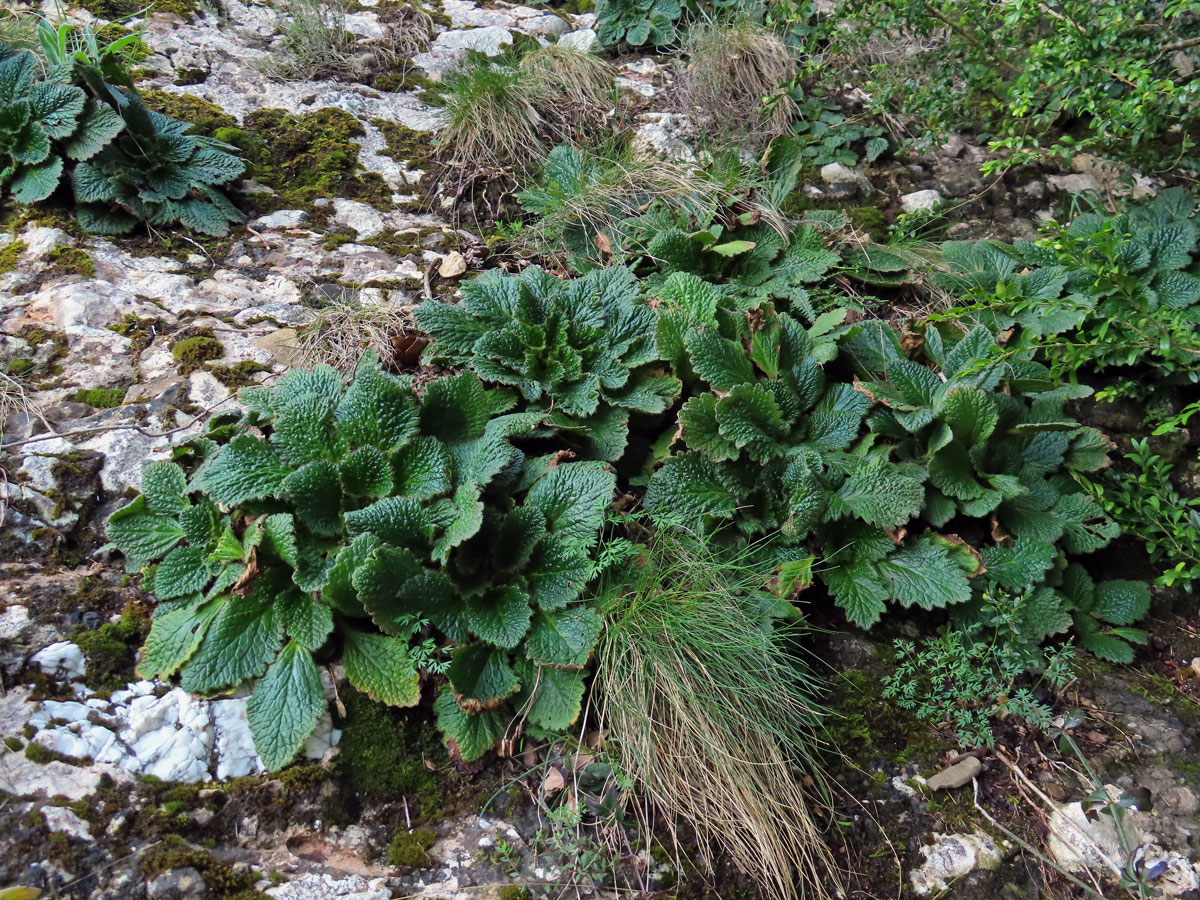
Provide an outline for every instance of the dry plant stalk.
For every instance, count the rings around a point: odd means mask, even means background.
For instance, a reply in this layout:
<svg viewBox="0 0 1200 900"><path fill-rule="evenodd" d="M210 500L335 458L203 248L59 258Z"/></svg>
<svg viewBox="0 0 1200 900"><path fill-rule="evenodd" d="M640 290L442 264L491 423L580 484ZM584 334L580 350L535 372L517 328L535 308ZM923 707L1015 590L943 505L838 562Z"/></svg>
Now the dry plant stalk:
<svg viewBox="0 0 1200 900"><path fill-rule="evenodd" d="M798 74L795 61L785 43L768 29L746 18L730 22L702 22L692 28L684 51L690 58L680 83L680 95L684 109L704 117L718 135L740 142L764 143L788 130L796 112L796 106L787 90Z"/></svg>
<svg viewBox="0 0 1200 900"><path fill-rule="evenodd" d="M648 586L602 602L607 624L597 654L595 689L601 699L601 721L622 769L634 778L665 822L678 857L680 832L685 826L696 833L701 862L711 870L715 848L720 848L772 898L826 897L837 888L838 872L813 813L815 799L800 785L800 777L822 778L817 756L820 711L810 698L814 690L806 671L787 655L776 632L761 629L759 621L748 616L739 598L754 576L706 554L681 551L674 541L652 554L660 568ZM649 812L643 811L642 829L649 836Z"/></svg>
<svg viewBox="0 0 1200 900"><path fill-rule="evenodd" d="M364 303L356 295L350 294L332 301L330 305L317 311L315 321L299 331L292 347L296 355L294 365L305 369L323 363L351 375L365 352L372 351L376 353L385 367L392 367L396 361L396 345L415 331L411 317L411 306L403 305Z"/></svg>

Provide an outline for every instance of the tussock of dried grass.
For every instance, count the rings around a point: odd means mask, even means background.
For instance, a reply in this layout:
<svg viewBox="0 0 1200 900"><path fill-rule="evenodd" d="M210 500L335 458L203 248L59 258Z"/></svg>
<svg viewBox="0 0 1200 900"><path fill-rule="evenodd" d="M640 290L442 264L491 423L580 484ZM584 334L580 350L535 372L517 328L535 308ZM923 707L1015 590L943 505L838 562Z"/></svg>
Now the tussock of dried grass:
<svg viewBox="0 0 1200 900"><path fill-rule="evenodd" d="M667 825L678 851L680 831L691 830L699 840L700 861L711 869L715 849L723 851L772 898L829 897L837 883L836 867L813 814L814 796L800 785L801 777L821 778L817 757L820 716L813 677L789 655L779 632L762 628L751 607L763 577L742 560L718 557L696 542L660 535L637 587L610 585L600 604L607 624L597 651L595 685L609 747Z"/></svg>
<svg viewBox="0 0 1200 900"><path fill-rule="evenodd" d="M329 305L317 311L315 321L299 331L291 349L295 352L294 364L305 369L323 363L351 375L365 352L376 352L385 368L396 364L397 347L415 332L411 317L411 306L386 303L364 303L355 294L347 294L333 300Z"/></svg>
<svg viewBox="0 0 1200 900"><path fill-rule="evenodd" d="M783 41L768 29L748 19L741 19L730 22L701 22L691 29L683 52L690 58L679 87L682 104L686 110L704 118L715 132L724 137L763 143L788 130L797 109L787 90L797 75L795 60Z"/></svg>

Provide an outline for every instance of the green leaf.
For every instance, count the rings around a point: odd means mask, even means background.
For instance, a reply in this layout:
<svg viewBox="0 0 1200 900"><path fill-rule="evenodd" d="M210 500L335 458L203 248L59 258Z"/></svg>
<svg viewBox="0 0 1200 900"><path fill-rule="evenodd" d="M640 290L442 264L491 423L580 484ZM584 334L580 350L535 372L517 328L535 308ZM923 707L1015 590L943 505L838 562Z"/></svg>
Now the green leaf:
<svg viewBox="0 0 1200 900"><path fill-rule="evenodd" d="M27 165L20 167L10 185L12 198L21 204L30 205L43 201L53 194L61 179L64 166L62 159L56 155L36 165Z"/></svg>
<svg viewBox="0 0 1200 900"><path fill-rule="evenodd" d="M141 653L141 657L136 669L136 674L143 679L169 678L192 657L202 641L213 619L222 607L222 603L206 603L196 607L180 607L155 616Z"/></svg>
<svg viewBox="0 0 1200 900"><path fill-rule="evenodd" d="M509 657L506 651L481 643L473 643L457 647L454 651L447 674L461 705L468 709L475 711L493 708L520 688L520 682L509 662Z"/></svg>
<svg viewBox="0 0 1200 900"><path fill-rule="evenodd" d="M1095 598L1091 611L1094 616L1112 625L1131 625L1145 617L1149 610L1150 600L1149 588L1145 583L1126 580L1110 580L1096 585Z"/></svg>
<svg viewBox="0 0 1200 900"><path fill-rule="evenodd" d="M431 546L433 538L433 526L428 510L417 501L408 497L395 496L384 498L362 509L347 512L344 517L346 526L350 534L371 533L387 543L409 548L423 553Z"/></svg>
<svg viewBox="0 0 1200 900"><path fill-rule="evenodd" d="M541 664L564 668L580 668L585 665L601 629L600 616L590 607L575 607L553 612L539 611L535 614L532 626L525 642L525 651L528 658Z"/></svg>
<svg viewBox="0 0 1200 900"><path fill-rule="evenodd" d="M298 590L292 590L284 593L276 600L279 619L288 637L309 651L317 651L324 643L334 628L332 611L328 606L318 602L311 596Z"/></svg>
<svg viewBox="0 0 1200 900"><path fill-rule="evenodd" d="M125 127L124 121L116 111L106 103L89 99L78 129L64 144L64 150L69 159L80 161L91 159L113 140Z"/></svg>
<svg viewBox="0 0 1200 900"><path fill-rule="evenodd" d="M1053 564L1058 552L1053 544L1023 538L1011 545L998 545L983 549L982 555L988 574L1007 590L1016 593L1022 593L1043 580L1046 572Z"/></svg>
<svg viewBox="0 0 1200 900"><path fill-rule="evenodd" d="M435 701L434 708L437 718L437 726L442 733L452 754L456 752L466 762L472 761L482 756L496 744L505 734L508 717L494 710L486 710L472 715L463 710L456 701L451 690L443 689Z"/></svg>
<svg viewBox="0 0 1200 900"><path fill-rule="evenodd" d="M343 661L347 677L353 685L378 702L400 707L414 707L420 700L420 676L410 656L407 644L398 639L369 633L354 629L344 629Z"/></svg>
<svg viewBox="0 0 1200 900"><path fill-rule="evenodd" d="M692 520L702 516L731 517L739 503L739 498L722 480L718 464L692 451L669 458L651 478L644 500L644 507L655 521L665 523Z"/></svg>
<svg viewBox="0 0 1200 900"><path fill-rule="evenodd" d="M283 628L275 612L273 591L259 588L257 583L255 592L245 597L235 597L217 601L220 607L199 648L182 669L181 687L188 692L209 696L236 687L249 678L258 676L275 656L283 637Z"/></svg>
<svg viewBox="0 0 1200 900"><path fill-rule="evenodd" d="M403 446L415 435L418 421L418 405L412 390L405 383L381 370L377 358L369 354L360 363L354 380L344 394L336 410L340 435L354 448L365 445L375 446L386 453L391 453Z"/></svg>
<svg viewBox="0 0 1200 900"><path fill-rule="evenodd" d="M683 437L688 447L703 454L707 458L718 461L733 460L739 456L738 447L720 433L720 428L716 415L718 399L714 393L704 393L692 397L682 407L679 414L679 421L683 430Z"/></svg>
<svg viewBox="0 0 1200 900"><path fill-rule="evenodd" d="M1047 637L1066 632L1071 625L1072 617L1064 607L1057 593L1049 588L1043 587L1026 594L1020 601L1018 609L1023 635L1031 640L1040 642Z"/></svg>
<svg viewBox="0 0 1200 900"><path fill-rule="evenodd" d="M435 438L420 435L394 456L395 480L395 493L419 500L427 500L450 491L452 487L450 475L452 463L450 454L442 443Z"/></svg>
<svg viewBox="0 0 1200 900"><path fill-rule="evenodd" d="M177 547L168 553L156 571L154 583L155 593L159 600L168 600L203 591L210 579L212 574L203 549L194 547Z"/></svg>
<svg viewBox="0 0 1200 900"><path fill-rule="evenodd" d="M982 442L991 435L998 423L999 417L995 402L989 394L977 388L963 387L952 391L946 396L942 408L942 417L951 428L956 438L967 446L972 447Z"/></svg>
<svg viewBox="0 0 1200 900"><path fill-rule="evenodd" d="M329 572L329 579L322 592L322 598L340 613L354 617L361 617L367 615L350 580L354 571L367 560L380 544L379 538L371 534L362 534L357 536L338 551Z"/></svg>
<svg viewBox="0 0 1200 900"><path fill-rule="evenodd" d="M736 386L715 405L715 416L721 436L746 453L750 458L760 462L764 462L784 452L786 448L783 442L787 431L780 408L773 395L759 384L746 384Z"/></svg>
<svg viewBox="0 0 1200 900"><path fill-rule="evenodd" d="M426 387L421 401L420 422L422 431L446 442L466 441L482 436L492 410L490 400L482 383L473 373L466 373L461 375L444 377L430 382Z"/></svg>
<svg viewBox="0 0 1200 900"><path fill-rule="evenodd" d="M756 244L755 242L743 240L736 240L712 245L707 248L710 251L725 257L732 257L746 253L755 248Z"/></svg>
<svg viewBox="0 0 1200 900"><path fill-rule="evenodd" d="M113 513L107 522L107 535L120 552L125 555L129 564L136 569L166 554L184 537L183 529L175 519L148 513L145 497L140 495L130 503Z"/></svg>
<svg viewBox="0 0 1200 900"><path fill-rule="evenodd" d="M861 628L868 629L877 624L886 608L889 591L875 576L870 563L860 562L851 565L831 569L824 573L823 580L837 603L844 611L848 620Z"/></svg>
<svg viewBox="0 0 1200 900"><path fill-rule="evenodd" d="M219 509L207 498L201 498L197 503L182 510L179 514L178 520L188 543L197 546L212 547L218 536L218 530L223 523Z"/></svg>
<svg viewBox="0 0 1200 900"><path fill-rule="evenodd" d="M507 649L515 648L528 631L532 613L528 596L517 587L510 584L501 589L495 589L469 601L466 608L467 625L474 634L486 642Z"/></svg>
<svg viewBox="0 0 1200 900"><path fill-rule="evenodd" d="M337 465L331 461L319 460L307 464L288 475L280 485L280 492L291 501L297 517L312 534L323 537L336 537L342 533L341 502L341 482Z"/></svg>
<svg viewBox="0 0 1200 900"><path fill-rule="evenodd" d="M309 652L296 642L291 642L284 647L275 661L257 683L247 703L247 718L256 749L268 770L276 770L290 763L313 731L326 705L317 668Z"/></svg>
<svg viewBox="0 0 1200 900"><path fill-rule="evenodd" d="M142 490L146 500L146 507L150 512L166 515L178 514L188 506L186 495L186 478L181 467L170 461L154 461L144 463L142 469Z"/></svg>
<svg viewBox="0 0 1200 900"><path fill-rule="evenodd" d="M550 731L562 731L576 722L582 710L585 672L581 670L566 670L534 664L522 659L519 663L519 672L525 687L525 693L532 695L528 702L520 705L526 712L529 722L535 726Z"/></svg>
<svg viewBox="0 0 1200 900"><path fill-rule="evenodd" d="M76 86L50 81L41 81L33 86L29 99L33 114L49 138L58 139L66 138L76 129L79 116L83 112L86 99L85 92Z"/></svg>
<svg viewBox="0 0 1200 900"><path fill-rule="evenodd" d="M738 385L754 381L752 366L744 351L740 345L723 337L713 329L695 329L685 336L684 341L692 366L700 377L712 387L718 390L728 390Z"/></svg>
<svg viewBox="0 0 1200 900"><path fill-rule="evenodd" d="M337 435L334 423L334 401L329 398L315 394L297 396L278 410L273 425L271 444L284 461L293 466L299 466L319 460L336 458L339 454Z"/></svg>
<svg viewBox="0 0 1200 900"><path fill-rule="evenodd" d="M888 588L891 598L906 608L916 605L927 610L968 602L972 594L967 575L962 568L950 555L946 547L940 545L928 536L923 536L910 546L901 549L875 564L875 570Z"/></svg>
<svg viewBox="0 0 1200 900"><path fill-rule="evenodd" d="M479 487L473 483L468 482L459 486L450 504L453 511L453 516L433 543L433 559L443 565L447 562L451 549L460 545L478 532L483 522L484 505L481 501Z"/></svg>
<svg viewBox="0 0 1200 900"><path fill-rule="evenodd" d="M387 457L375 447L365 446L355 451L342 461L339 468L339 473L343 490L351 496L376 499L388 495L394 488L393 472ZM418 446L417 441L406 447L401 453ZM416 499L427 499L425 496ZM446 456L447 467L449 461Z"/></svg>
<svg viewBox="0 0 1200 900"><path fill-rule="evenodd" d="M265 548L270 550L283 561L294 568L297 564L297 550L294 517L289 513L278 513L265 517L262 521L264 539L263 544Z"/></svg>
<svg viewBox="0 0 1200 900"><path fill-rule="evenodd" d="M525 499L525 506L537 509L545 515L549 532L560 535L581 548L592 547L596 541L605 513L612 501L616 485L615 473L608 465L598 462L579 462L561 464L552 468L532 485Z"/></svg>
<svg viewBox="0 0 1200 900"><path fill-rule="evenodd" d="M838 492L838 497L859 517L872 525L894 528L902 526L920 513L924 500L924 486L898 466L881 459L875 459L859 464Z"/></svg>
<svg viewBox="0 0 1200 900"><path fill-rule="evenodd" d="M245 435L236 435L200 474L198 487L208 493L214 501L227 506L234 506L248 500L261 499L278 495L290 471L267 442Z"/></svg>

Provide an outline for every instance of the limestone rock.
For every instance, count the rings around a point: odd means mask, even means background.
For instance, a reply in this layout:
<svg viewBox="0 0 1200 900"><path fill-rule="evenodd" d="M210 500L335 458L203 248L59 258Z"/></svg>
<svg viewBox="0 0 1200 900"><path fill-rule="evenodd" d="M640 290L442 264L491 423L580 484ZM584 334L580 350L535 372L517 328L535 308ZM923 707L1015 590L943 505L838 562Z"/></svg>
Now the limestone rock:
<svg viewBox="0 0 1200 900"><path fill-rule="evenodd" d="M6 753L0 757L0 789L17 796L33 795L43 793L49 796L61 795L70 800L82 799L95 791L99 785L101 774L97 770L70 765L57 761L41 764L29 759L22 753Z"/></svg>
<svg viewBox="0 0 1200 900"><path fill-rule="evenodd" d="M208 895L208 889L199 871L191 867L183 867L162 872L146 884L146 895L149 900L200 900Z"/></svg>
<svg viewBox="0 0 1200 900"><path fill-rule="evenodd" d="M488 56L498 56L503 48L513 43L513 36L507 28L494 25L466 30L454 30L442 32L434 41L431 52L435 54L458 54L473 49Z"/></svg>
<svg viewBox="0 0 1200 900"><path fill-rule="evenodd" d="M597 32L590 28L584 28L562 34L558 40L558 44L581 52L590 52L597 43L598 37Z"/></svg>
<svg viewBox="0 0 1200 900"><path fill-rule="evenodd" d="M443 258L438 271L440 276L444 278L454 278L463 275L467 269L466 261L462 254L457 251L454 251Z"/></svg>
<svg viewBox="0 0 1200 900"><path fill-rule="evenodd" d="M35 653L31 660L44 673L72 680L83 677L85 673L85 662L83 654L78 646L68 641L59 641Z"/></svg>
<svg viewBox="0 0 1200 900"><path fill-rule="evenodd" d="M949 883L979 869L992 871L1000 867L1001 853L995 842L985 834L976 832L964 835L950 835L934 834L934 843L920 848L925 859L921 866L909 873L915 894L924 896L946 890Z"/></svg>
<svg viewBox="0 0 1200 900"><path fill-rule="evenodd" d="M258 229L278 228L293 228L308 222L309 216L305 210L280 210L268 215L259 217L250 223L250 227Z"/></svg>
<svg viewBox="0 0 1200 900"><path fill-rule="evenodd" d="M52 832L63 832L69 836L85 842L93 841L88 823L80 818L68 808L47 806L40 810L48 828Z"/></svg>
<svg viewBox="0 0 1200 900"><path fill-rule="evenodd" d="M865 173L858 169L845 166L837 162L824 165L820 171L821 178L824 183L832 187L844 187L853 188L852 192L860 192L864 195L870 195L874 189L870 180Z"/></svg>
<svg viewBox="0 0 1200 900"><path fill-rule="evenodd" d="M917 191L902 195L900 199L902 210L907 213L923 210L929 210L935 208L943 199L940 193L935 188Z"/></svg>

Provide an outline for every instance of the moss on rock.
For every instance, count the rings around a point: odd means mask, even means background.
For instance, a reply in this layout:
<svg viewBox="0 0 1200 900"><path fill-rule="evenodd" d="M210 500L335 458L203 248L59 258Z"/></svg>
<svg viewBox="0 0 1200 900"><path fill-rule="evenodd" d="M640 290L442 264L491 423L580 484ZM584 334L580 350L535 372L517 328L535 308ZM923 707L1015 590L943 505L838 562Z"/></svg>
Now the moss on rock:
<svg viewBox="0 0 1200 900"><path fill-rule="evenodd" d="M91 278L95 276L95 265L90 255L80 248L64 246L59 246L48 253L45 258L50 265L49 269L45 274L47 278L51 278L74 274Z"/></svg>
<svg viewBox="0 0 1200 900"><path fill-rule="evenodd" d="M205 362L220 358L224 355L224 348L220 341L210 334L199 334L177 341L172 348L172 354L174 358L180 365L180 373L189 374L202 366Z"/></svg>
<svg viewBox="0 0 1200 900"><path fill-rule="evenodd" d="M259 150L248 158L252 165L251 175L259 182L273 189L274 194L253 194L248 200L262 213L281 209L304 209L314 214L313 203L316 199L339 197L360 201L384 209L391 209L391 191L378 173L362 171L358 159L360 145L353 139L365 133L361 123L351 114L336 108L325 108L294 116L281 109L260 110L246 117L245 131L256 137Z"/></svg>
<svg viewBox="0 0 1200 900"><path fill-rule="evenodd" d="M150 618L147 610L140 604L132 603L125 607L118 621L104 623L94 630L78 629L71 639L83 652L86 662L85 682L95 691L118 691L135 679L134 671L138 651L149 631Z"/></svg>
<svg viewBox="0 0 1200 900"><path fill-rule="evenodd" d="M16 267L20 256L27 248L25 242L19 239L15 239L0 249L0 275L13 271Z"/></svg>
<svg viewBox="0 0 1200 900"><path fill-rule="evenodd" d="M118 407L122 405L127 389L123 388L92 388L78 391L71 396L71 400L89 405L98 409L109 409Z"/></svg>
<svg viewBox="0 0 1200 900"><path fill-rule="evenodd" d="M389 845L387 858L390 866L398 868L418 869L428 867L431 861L427 851L433 846L437 839L437 833L430 827L419 827L411 831L399 830L395 833Z"/></svg>
<svg viewBox="0 0 1200 900"><path fill-rule="evenodd" d="M77 5L98 17L107 20L119 20L140 14L147 8L147 4L139 0L80 0ZM176 14L186 21L192 21L197 11L196 0L155 0L152 6L154 12L167 12Z"/></svg>
<svg viewBox="0 0 1200 900"><path fill-rule="evenodd" d="M216 105L202 98L189 94L179 94L158 90L150 90L140 94L147 107L163 114L192 125L190 133L214 138L218 129L236 127L237 120Z"/></svg>

